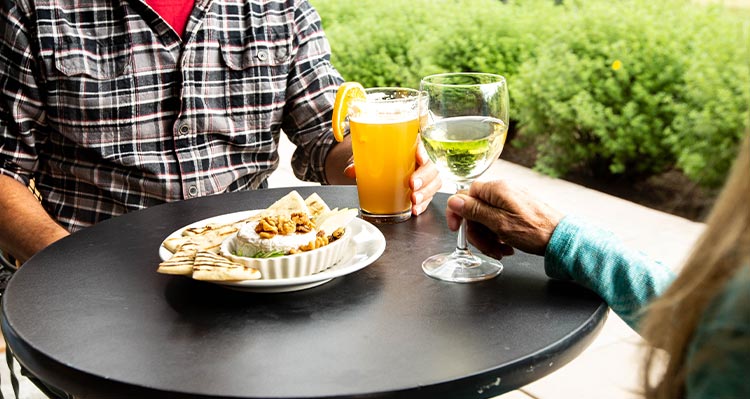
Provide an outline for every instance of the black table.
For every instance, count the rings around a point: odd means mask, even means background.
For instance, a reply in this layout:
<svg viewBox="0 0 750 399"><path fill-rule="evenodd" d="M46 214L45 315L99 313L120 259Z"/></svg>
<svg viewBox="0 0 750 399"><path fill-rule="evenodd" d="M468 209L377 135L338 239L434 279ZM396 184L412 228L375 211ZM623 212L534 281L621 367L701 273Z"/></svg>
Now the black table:
<svg viewBox="0 0 750 399"><path fill-rule="evenodd" d="M448 230L444 218L446 195L438 195L425 214L400 224L378 226L388 240L384 254L369 267L308 290L277 294L240 292L183 277L157 274L158 246L165 236L186 224L225 213L266 207L291 189L285 188L218 195L158 206L114 218L60 240L31 259L12 278L3 301L2 328L10 350L28 371L55 387L83 398L124 397L369 398L373 397L426 398L491 397L537 380L572 360L593 340L605 321L608 308L599 297L575 284L546 278L541 257L521 253L503 260L505 271L495 280L470 284L445 283L425 276L419 266L424 257L455 246L455 234ZM352 187L297 187L302 196L317 192L333 207L357 207L356 190Z"/></svg>

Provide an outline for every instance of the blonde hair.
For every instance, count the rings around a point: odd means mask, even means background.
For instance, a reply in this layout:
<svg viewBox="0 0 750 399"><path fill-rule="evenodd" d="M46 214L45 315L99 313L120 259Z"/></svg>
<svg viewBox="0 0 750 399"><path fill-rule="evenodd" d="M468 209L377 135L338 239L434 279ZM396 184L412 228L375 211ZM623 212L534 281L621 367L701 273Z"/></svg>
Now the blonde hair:
<svg viewBox="0 0 750 399"><path fill-rule="evenodd" d="M707 220L705 229L677 278L664 294L649 306L641 328L643 337L649 342L643 375L646 398L681 398L686 396L685 384L690 365L687 364L687 350L700 319L710 302L720 293L727 282L742 266L750 264L750 135L742 143L730 175ZM716 360L708 350L693 357L702 361ZM651 379L655 373L663 373L659 382L653 385Z"/></svg>

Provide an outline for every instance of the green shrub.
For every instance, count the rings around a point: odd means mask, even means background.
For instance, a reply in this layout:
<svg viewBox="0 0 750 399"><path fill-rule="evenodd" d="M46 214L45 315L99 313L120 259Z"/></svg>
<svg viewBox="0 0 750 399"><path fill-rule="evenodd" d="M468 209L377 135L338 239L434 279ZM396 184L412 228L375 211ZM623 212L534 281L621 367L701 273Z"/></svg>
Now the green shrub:
<svg viewBox="0 0 750 399"><path fill-rule="evenodd" d="M419 43L430 34L429 14L432 9L430 0L393 0L386 2L375 0L345 1L336 0L318 0L312 2L320 13L325 31L332 48L332 62L346 80L358 81L366 87L385 86L417 87L420 76L420 60L411 54L419 47Z"/></svg>
<svg viewBox="0 0 750 399"><path fill-rule="evenodd" d="M579 7L561 7L555 24L561 28L537 50L535 58L523 64L514 82L518 117L522 125L519 143L537 145L537 169L555 176L565 175L570 170L585 167L600 175L615 174L630 178L640 178L663 172L677 166L701 172L687 175L705 185L717 185L725 174L733 152L725 150L735 147L743 128L743 114L750 103L740 91L750 83L746 74L738 73L746 64L742 63L739 49L716 35L742 32L737 23L732 24L726 12L673 1L653 2L632 0L615 2L589 2ZM707 129L698 125L707 114L714 116L710 135L722 144L711 151L693 152L704 145L692 140L706 140ZM713 90L707 91L695 84L697 71L709 71ZM716 119L713 110L719 108L734 112L731 116ZM713 171L699 170L700 165L712 165ZM728 86L722 79L736 80ZM701 45L709 36L712 44ZM722 160L708 160L718 155ZM707 173L713 177L698 176Z"/></svg>
<svg viewBox="0 0 750 399"><path fill-rule="evenodd" d="M696 35L684 79L685 83L680 90L680 101L675 106L676 115L668 132L667 141L676 157L676 164L690 179L708 187L715 187L721 185L737 153L738 144L745 133L750 116L750 23L741 28L737 21L727 20L725 13L719 9L710 9L703 15L702 26L696 26Z"/></svg>
<svg viewBox="0 0 750 399"><path fill-rule="evenodd" d="M748 24L724 8L698 6L687 0L564 1L562 6L551 0L502 1L494 0L345 0L311 0L320 13L333 51L332 62L347 80L359 81L366 86L392 86L417 87L422 76L448 71L477 71L503 74L508 79L511 104L511 118L520 128L512 145L534 145L537 152L537 169L554 176L563 176L571 170L586 168L601 176L619 175L628 178L643 178L676 168L704 186L716 186L723 181L749 118Z"/></svg>
<svg viewBox="0 0 750 399"><path fill-rule="evenodd" d="M313 0L323 20L323 25L332 47L332 62L345 79L358 81L366 86L397 86L418 87L420 77L435 73L458 71L476 71L502 74L510 81L522 63L532 56L541 35L546 30L537 23L552 6L552 1L533 0L520 4L506 5L497 0L367 0L357 2L338 0ZM529 7L535 3L539 7Z"/></svg>
<svg viewBox="0 0 750 399"><path fill-rule="evenodd" d="M497 0L394 0L386 2L378 0L365 0L357 2L338 0L314 0L313 3L321 15L324 27L332 48L332 62L345 79L357 81L366 86L389 86L418 87L421 77L435 73L458 71L471 71L497 73L507 77L509 84L512 120L514 109L513 80L521 64L534 56L534 51L554 27L540 22L547 19L546 15L555 11L553 0L530 0L505 4Z"/></svg>
<svg viewBox="0 0 750 399"><path fill-rule="evenodd" d="M497 0L488 1L455 1L451 4L461 4L450 9L445 17L414 53L416 58L422 63L422 75L436 73L457 71L470 72L468 71L495 73L505 76L509 84L511 111L512 119L515 112L514 80L521 65L525 62L535 57L535 53L540 44L546 40L553 30L553 26L543 23L549 16L557 13L552 1L531 1L503 4Z"/></svg>

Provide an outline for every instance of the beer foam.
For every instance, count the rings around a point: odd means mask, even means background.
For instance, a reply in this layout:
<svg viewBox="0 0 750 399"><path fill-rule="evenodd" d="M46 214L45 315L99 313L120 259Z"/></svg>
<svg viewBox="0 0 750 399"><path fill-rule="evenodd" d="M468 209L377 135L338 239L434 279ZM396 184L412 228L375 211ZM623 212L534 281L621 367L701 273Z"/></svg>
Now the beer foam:
<svg viewBox="0 0 750 399"><path fill-rule="evenodd" d="M411 121L417 119L417 113L415 112L404 114L394 114L390 115L386 114L362 114L355 116L350 117L350 120L358 123L369 124L399 123Z"/></svg>
<svg viewBox="0 0 750 399"><path fill-rule="evenodd" d="M418 111L413 101L383 100L381 103L380 98L371 99L372 93L368 97L368 101L376 101L374 102L355 102L350 105L349 118L358 123L376 124L389 123L397 123L410 121L416 119L418 115ZM381 93L374 93L382 95Z"/></svg>

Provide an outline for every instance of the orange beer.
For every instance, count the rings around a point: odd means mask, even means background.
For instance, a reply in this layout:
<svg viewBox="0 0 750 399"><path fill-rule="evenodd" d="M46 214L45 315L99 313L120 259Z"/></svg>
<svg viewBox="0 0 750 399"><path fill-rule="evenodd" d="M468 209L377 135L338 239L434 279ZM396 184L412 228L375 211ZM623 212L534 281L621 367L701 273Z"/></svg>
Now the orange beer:
<svg viewBox="0 0 750 399"><path fill-rule="evenodd" d="M416 90L396 88L376 88L367 90L368 100L354 100L350 106L349 121L353 149L361 216L367 220L390 223L408 219L411 214L411 191L409 180L416 167L416 153L418 142L419 120L418 104L419 96Z"/></svg>

